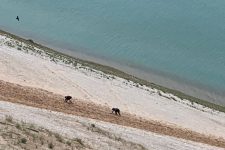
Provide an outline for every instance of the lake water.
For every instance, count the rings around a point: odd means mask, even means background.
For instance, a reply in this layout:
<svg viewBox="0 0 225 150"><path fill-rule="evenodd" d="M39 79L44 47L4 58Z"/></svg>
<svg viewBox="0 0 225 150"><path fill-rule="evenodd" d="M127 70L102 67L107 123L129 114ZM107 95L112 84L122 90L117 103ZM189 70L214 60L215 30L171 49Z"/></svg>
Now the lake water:
<svg viewBox="0 0 225 150"><path fill-rule="evenodd" d="M212 99L220 104L225 104L225 100L223 100L225 88L225 0L168 0L170 1L161 0L60 0L0 0L0 28L22 36L31 38L43 44L68 50L96 58L109 61L125 68L132 68L129 70L136 70L136 74L142 77L163 85L185 91L195 96L202 95L202 91L212 91L201 98ZM21 18L19 22L15 19L17 15ZM194 88L191 92L189 91Z"/></svg>

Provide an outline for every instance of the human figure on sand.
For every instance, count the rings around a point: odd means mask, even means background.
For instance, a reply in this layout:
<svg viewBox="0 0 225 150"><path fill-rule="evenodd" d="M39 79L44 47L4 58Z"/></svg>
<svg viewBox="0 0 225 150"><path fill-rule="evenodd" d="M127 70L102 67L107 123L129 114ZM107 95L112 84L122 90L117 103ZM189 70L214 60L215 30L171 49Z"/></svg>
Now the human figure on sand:
<svg viewBox="0 0 225 150"><path fill-rule="evenodd" d="M112 108L112 113L115 112L115 115L120 115L121 117L120 110L117 108Z"/></svg>
<svg viewBox="0 0 225 150"><path fill-rule="evenodd" d="M72 100L72 96L65 96L64 102L65 101L67 103L72 103L71 98Z"/></svg>

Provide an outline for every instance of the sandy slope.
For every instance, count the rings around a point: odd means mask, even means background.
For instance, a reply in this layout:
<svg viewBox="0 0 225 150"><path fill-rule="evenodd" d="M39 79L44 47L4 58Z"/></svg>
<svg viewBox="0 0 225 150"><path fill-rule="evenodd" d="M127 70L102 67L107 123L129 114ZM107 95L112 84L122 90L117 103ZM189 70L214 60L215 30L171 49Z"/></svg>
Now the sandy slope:
<svg viewBox="0 0 225 150"><path fill-rule="evenodd" d="M191 107L187 105L188 103L168 94L160 93L166 97L159 96L159 91L145 87L135 87L133 83L120 78L108 79L101 73L91 71L84 68L73 68L62 63L57 63L52 62L47 58L43 56L36 56L19 51L14 48L4 45L5 41L10 41L3 36L0 36L0 79L18 84L40 88L56 93L64 95L71 95L76 98L87 101L92 101L99 104L103 104L110 107L119 107L124 112L132 113L143 117L161 121L168 123L173 124L202 133L225 138L225 114L202 108L196 105L200 110ZM178 100L176 102L172 99Z"/></svg>
<svg viewBox="0 0 225 150"><path fill-rule="evenodd" d="M17 119L18 121L22 120L28 123L32 123L37 125L48 129L52 131L60 133L70 138L81 138L85 145L91 146L89 148L100 149L135 149L155 149L168 150L172 149L195 150L199 150L203 149L208 150L218 150L223 148L219 148L198 143L175 138L168 136L164 136L149 132L147 132L137 129L126 127L121 126L86 118L74 116L52 111L15 104L7 102L0 101L0 117L4 117L6 115L10 115ZM92 128L91 124L96 125Z"/></svg>
<svg viewBox="0 0 225 150"><path fill-rule="evenodd" d="M88 102L81 101L77 99L71 104L64 103L62 95L58 95L41 89L32 88L14 84L6 82L0 80L0 99L5 101L9 101L14 103L18 103L39 108L42 108L55 111L62 112L75 115L99 120L121 125L126 126L132 127L164 135L167 135L197 142L204 143L211 145L225 148L225 140L216 138L217 137L211 137L194 132L186 129L178 128L174 126L169 126L155 121L138 118L130 114L123 113L122 116L117 116L110 113L110 108L105 107Z"/></svg>
<svg viewBox="0 0 225 150"><path fill-rule="evenodd" d="M225 114L202 107L196 104L192 105L187 101L183 101L172 95L160 92L160 91L142 86L136 87L136 84L132 83L120 78L110 76L97 71L91 71L87 68L79 67L74 68L61 62L56 63L49 60L49 58L32 53L26 53L22 51L18 51L12 42L10 47L4 43L11 40L3 36L0 36L0 79L12 83L44 89L57 94L64 95L70 95L82 101L92 102L111 107L118 107L124 112L130 113L146 119L151 119L180 127L189 129L197 132L216 137L223 137L225 140ZM163 136L159 136L164 139L152 138L156 145L152 145L153 148L161 145L165 150L164 140L167 141ZM180 140L176 139L171 143L178 143L175 147L179 149L179 144L181 144L181 148L185 150L185 145L186 141L182 143L177 142ZM136 133L129 138L138 140L142 133ZM45 98L44 95L38 95L43 98L35 102L41 104ZM95 118L96 116L90 112L90 116L87 117ZM122 131L118 129L114 131L120 134L123 134L117 131ZM162 143L156 144L158 140L162 140ZM28 101L34 105L31 97L31 102L28 98ZM152 136L148 135L143 138L149 138ZM19 102L20 99L17 97L16 101ZM147 142L144 145L148 147ZM53 109L57 111L57 107ZM189 147L187 149L194 149ZM53 104L51 101L49 104ZM80 110L83 107L79 107ZM169 141L171 140L170 136Z"/></svg>

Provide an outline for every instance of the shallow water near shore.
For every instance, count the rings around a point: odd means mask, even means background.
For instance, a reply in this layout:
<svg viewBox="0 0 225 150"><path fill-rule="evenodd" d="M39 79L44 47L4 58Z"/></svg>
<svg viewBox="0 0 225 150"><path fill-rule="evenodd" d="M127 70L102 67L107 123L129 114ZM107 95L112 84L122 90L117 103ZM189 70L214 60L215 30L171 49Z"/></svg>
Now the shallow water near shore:
<svg viewBox="0 0 225 150"><path fill-rule="evenodd" d="M215 1L205 0L193 1L195 0L183 1L174 0L169 2L148 0L138 1L102 1L92 1L70 0L66 1L54 0L27 1L27 0L14 1L2 0L0 6L0 28L22 36L31 38L41 43L49 46L62 48L70 50L72 55L88 56L86 58L103 63L109 61L107 65L111 64L116 67L138 76L168 87L178 89L194 96L199 96L205 99L213 99L220 104L225 104L223 92L225 89L225 71L224 67L225 63L225 42L225 28L224 24L225 8L225 2L221 0ZM19 22L15 19L17 15L21 18ZM213 91L207 94L206 91Z"/></svg>

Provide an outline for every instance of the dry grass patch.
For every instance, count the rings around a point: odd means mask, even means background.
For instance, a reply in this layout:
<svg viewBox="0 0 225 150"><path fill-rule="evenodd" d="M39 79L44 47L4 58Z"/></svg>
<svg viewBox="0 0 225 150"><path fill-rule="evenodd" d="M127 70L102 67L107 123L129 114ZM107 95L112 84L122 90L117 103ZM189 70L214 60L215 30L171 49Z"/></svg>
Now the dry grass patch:
<svg viewBox="0 0 225 150"><path fill-rule="evenodd" d="M74 139L70 139L63 136L57 133L54 133L46 129L39 127L34 126L36 125L31 124L27 124L23 122L19 122L14 120L11 116L6 116L4 120L0 120L0 138L1 140L0 149L50 149L59 150L66 149L70 150L77 149L81 150L82 149L89 149L82 140L78 138Z"/></svg>

